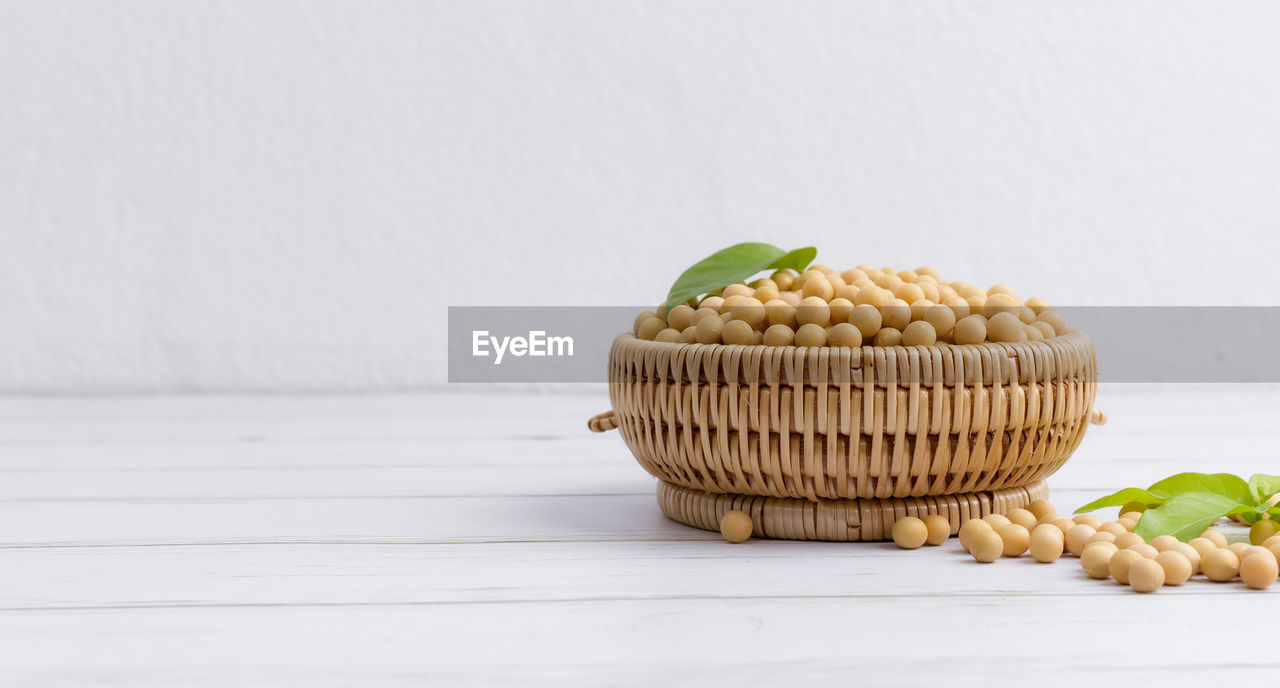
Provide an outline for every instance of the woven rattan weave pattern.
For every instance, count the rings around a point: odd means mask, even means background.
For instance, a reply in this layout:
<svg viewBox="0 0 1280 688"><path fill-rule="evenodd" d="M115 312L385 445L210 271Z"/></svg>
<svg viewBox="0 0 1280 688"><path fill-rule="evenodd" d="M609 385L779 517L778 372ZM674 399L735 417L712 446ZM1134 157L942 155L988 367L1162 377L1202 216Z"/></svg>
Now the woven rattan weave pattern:
<svg viewBox="0 0 1280 688"><path fill-rule="evenodd" d="M591 420L592 430L617 428L642 467L665 483L668 496L660 499L667 514L688 524L688 511L672 502L673 487L688 488L694 494L771 497L786 500L883 500L988 493L1018 495L1004 491L1038 484L1062 465L1080 443L1090 420L1098 373L1092 343L1083 333L1071 331L1048 340L1020 343L917 347L816 348L685 344L642 341L627 333L614 340L608 369L613 412ZM858 528L860 539L879 539L879 527Z"/></svg>
<svg viewBox="0 0 1280 688"><path fill-rule="evenodd" d="M898 499L808 500L708 493L664 483L658 485L658 503L664 514L681 523L706 530L717 531L722 516L730 510L741 510L751 516L754 526L753 536L781 539L843 541L872 541L890 539L893 522L907 516L923 517L932 514L940 514L948 519L954 535L964 521L994 513L1006 513L1038 499L1046 499L1049 492L1042 481L1030 486L987 492Z"/></svg>

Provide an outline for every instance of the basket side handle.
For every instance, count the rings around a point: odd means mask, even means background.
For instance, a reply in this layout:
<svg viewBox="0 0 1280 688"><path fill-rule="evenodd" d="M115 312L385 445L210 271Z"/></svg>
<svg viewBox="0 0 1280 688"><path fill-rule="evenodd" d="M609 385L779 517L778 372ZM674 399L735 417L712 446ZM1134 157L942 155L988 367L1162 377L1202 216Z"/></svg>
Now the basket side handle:
<svg viewBox="0 0 1280 688"><path fill-rule="evenodd" d="M616 428L618 424L615 410L611 410L598 414L590 418L587 424L590 431L598 433L608 431Z"/></svg>
<svg viewBox="0 0 1280 688"><path fill-rule="evenodd" d="M1105 425L1108 419L1107 415L1102 411L1094 407L1091 412L1089 418L1089 423L1096 425Z"/></svg>

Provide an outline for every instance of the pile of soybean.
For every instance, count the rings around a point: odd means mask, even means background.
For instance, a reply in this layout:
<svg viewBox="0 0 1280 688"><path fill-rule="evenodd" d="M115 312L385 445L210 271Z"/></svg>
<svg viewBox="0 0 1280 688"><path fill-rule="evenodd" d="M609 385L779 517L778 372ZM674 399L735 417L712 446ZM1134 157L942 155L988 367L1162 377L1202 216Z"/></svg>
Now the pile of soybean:
<svg viewBox="0 0 1280 688"><path fill-rule="evenodd" d="M1209 581L1224 583L1238 580L1251 589L1266 589L1276 582L1280 568L1280 525L1271 520L1258 521L1250 529L1250 541L1230 544L1223 532L1211 527L1187 543L1166 534L1147 542L1134 531L1146 506L1134 503L1125 506L1118 521L1105 522L1091 514L1062 517L1048 501L1039 500L1005 514L992 514L965 522L958 531L959 545L980 563L991 563L1003 558L1016 558L1028 553L1036 562L1053 563L1066 554L1078 557L1083 570L1094 579L1112 579L1141 593L1154 592L1167 585L1178 586L1201 574ZM892 538L899 547L913 550L925 545L941 545L950 538L950 524L944 516L934 514L923 518L907 517L897 520L892 527ZM752 518L742 511L729 511L721 520L721 533L729 542L743 542L752 535Z"/></svg>
<svg viewBox="0 0 1280 688"><path fill-rule="evenodd" d="M639 314L633 325L638 339L677 343L821 347L964 345L986 342L1021 342L1051 338L1068 331L1064 317L1042 298L1021 299L1009 285L999 284L986 288L957 281L939 281L937 270L925 265L909 271L862 266L841 272L817 264L799 275L785 269L753 282L732 284L701 299Z"/></svg>

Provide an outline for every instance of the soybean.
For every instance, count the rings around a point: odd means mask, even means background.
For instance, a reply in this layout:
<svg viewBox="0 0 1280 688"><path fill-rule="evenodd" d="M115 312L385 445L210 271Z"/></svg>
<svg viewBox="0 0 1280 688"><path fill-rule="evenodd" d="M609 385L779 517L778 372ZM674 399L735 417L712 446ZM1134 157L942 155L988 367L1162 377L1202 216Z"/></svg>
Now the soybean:
<svg viewBox="0 0 1280 688"><path fill-rule="evenodd" d="M730 543L741 543L749 539L753 531L753 524L750 516L744 512L736 510L730 510L720 519L720 531L723 537Z"/></svg>
<svg viewBox="0 0 1280 688"><path fill-rule="evenodd" d="M928 537L928 529L924 521L918 518L909 516L897 520L892 527L892 538L897 545L904 549L917 549L925 543Z"/></svg>
<svg viewBox="0 0 1280 688"><path fill-rule="evenodd" d="M1060 558L1063 552L1065 543L1063 534L1057 527L1051 524L1040 524L1030 533L1029 548L1032 558L1041 563L1050 563Z"/></svg>

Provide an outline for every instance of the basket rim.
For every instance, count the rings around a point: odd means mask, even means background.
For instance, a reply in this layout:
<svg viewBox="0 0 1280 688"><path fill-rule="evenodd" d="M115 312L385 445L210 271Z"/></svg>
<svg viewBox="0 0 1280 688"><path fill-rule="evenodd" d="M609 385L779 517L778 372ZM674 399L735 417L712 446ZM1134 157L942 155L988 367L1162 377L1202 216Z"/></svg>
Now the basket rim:
<svg viewBox="0 0 1280 688"><path fill-rule="evenodd" d="M628 366L639 366L641 378L693 381L693 376L735 383L836 384L872 384L886 388L913 384L974 385L1086 380L1096 381L1096 363L1092 339L1076 329L1049 339L1014 343L990 342L969 345L816 347L684 343L641 340L628 331L614 339L610 354L611 375Z"/></svg>
<svg viewBox="0 0 1280 688"><path fill-rule="evenodd" d="M1066 343L1081 339L1091 344L1092 340L1081 330L1069 329L1062 334L1047 339L1016 342L984 342L976 344L966 344L938 343L931 345L903 345L887 346L864 345L857 347L837 347L833 346L803 347L794 345L774 346L761 344L745 345L717 343L707 344L696 342L661 342L654 340L642 340L630 331L624 331L615 338L615 343L622 340L660 347L677 349L681 347L700 347L712 350L719 348L727 350L779 350L783 351L806 350L852 350L868 349L875 351L902 350L924 352L938 349L949 350L978 350L1007 352L1009 348L1025 346L1051 351L1053 343Z"/></svg>

